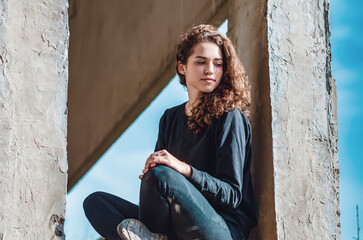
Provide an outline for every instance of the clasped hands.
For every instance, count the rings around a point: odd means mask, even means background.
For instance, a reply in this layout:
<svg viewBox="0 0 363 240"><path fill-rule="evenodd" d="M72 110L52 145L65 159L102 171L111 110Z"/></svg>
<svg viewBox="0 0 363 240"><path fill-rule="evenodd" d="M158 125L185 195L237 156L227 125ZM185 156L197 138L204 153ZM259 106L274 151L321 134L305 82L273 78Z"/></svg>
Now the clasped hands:
<svg viewBox="0 0 363 240"><path fill-rule="evenodd" d="M152 168L158 165L164 165L169 167L180 173L185 176L185 177L190 178L192 171L191 166L186 163L182 161L181 161L168 152L167 150L163 149L164 150L157 151L151 154L146 161L145 166L142 172L143 174L138 177L142 179L147 172Z"/></svg>

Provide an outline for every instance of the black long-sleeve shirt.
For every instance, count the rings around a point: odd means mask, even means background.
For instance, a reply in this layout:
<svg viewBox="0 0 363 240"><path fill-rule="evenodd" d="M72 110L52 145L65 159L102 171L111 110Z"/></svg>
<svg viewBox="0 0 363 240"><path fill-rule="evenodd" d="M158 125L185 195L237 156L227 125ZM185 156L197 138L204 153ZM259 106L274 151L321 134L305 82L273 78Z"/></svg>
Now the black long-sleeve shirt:
<svg viewBox="0 0 363 240"><path fill-rule="evenodd" d="M251 138L252 136L251 127L248 119L243 112L237 109L225 113L218 119L214 119L211 126L203 128L199 134L195 135L192 130L188 129L187 122L187 117L184 111L185 107L185 103L166 110L160 120L158 139L156 144L155 151L165 149L178 159L187 163L192 167L192 177L189 179L210 203L214 208L225 220L232 233L233 239L241 239L240 230L247 237L252 229L257 223L255 212L250 171L251 161Z"/></svg>

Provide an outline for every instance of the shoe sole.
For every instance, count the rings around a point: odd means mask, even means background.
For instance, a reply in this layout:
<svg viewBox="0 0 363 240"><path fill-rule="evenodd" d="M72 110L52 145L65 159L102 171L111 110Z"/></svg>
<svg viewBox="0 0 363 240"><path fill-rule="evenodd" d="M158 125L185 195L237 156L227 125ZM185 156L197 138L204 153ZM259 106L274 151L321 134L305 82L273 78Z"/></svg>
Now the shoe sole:
<svg viewBox="0 0 363 240"><path fill-rule="evenodd" d="M168 238L160 237L159 234L155 234L149 231L145 225L141 222L138 220L134 219L131 221L129 221L128 225L124 227L121 227L121 223L117 228L117 231L122 240L165 240ZM137 235L135 233L136 231Z"/></svg>

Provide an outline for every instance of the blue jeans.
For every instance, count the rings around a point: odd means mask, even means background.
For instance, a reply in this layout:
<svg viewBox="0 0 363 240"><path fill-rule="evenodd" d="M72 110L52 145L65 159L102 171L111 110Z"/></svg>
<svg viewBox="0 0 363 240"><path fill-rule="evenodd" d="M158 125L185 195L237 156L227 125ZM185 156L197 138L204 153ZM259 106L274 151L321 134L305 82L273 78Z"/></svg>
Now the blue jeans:
<svg viewBox="0 0 363 240"><path fill-rule="evenodd" d="M141 183L140 198L140 206L135 205L127 201L110 194L101 192L94 193L87 197L84 202L84 207L85 213L91 224L97 232L107 239L120 239L117 234L116 227L124 218L133 218L141 220L152 232L161 233L166 233L170 239L219 239L228 240L232 239L230 231L224 220L213 208L200 192L181 174L166 166L158 166L150 169L145 175Z"/></svg>

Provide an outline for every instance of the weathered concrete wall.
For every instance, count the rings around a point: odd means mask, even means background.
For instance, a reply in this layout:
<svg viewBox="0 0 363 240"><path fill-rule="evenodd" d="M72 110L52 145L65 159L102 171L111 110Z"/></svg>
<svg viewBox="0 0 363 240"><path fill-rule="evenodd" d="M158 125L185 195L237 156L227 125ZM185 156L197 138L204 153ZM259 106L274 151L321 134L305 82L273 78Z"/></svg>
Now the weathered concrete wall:
<svg viewBox="0 0 363 240"><path fill-rule="evenodd" d="M63 224L65 212L66 180L67 165L66 156L66 111L68 64L67 54L68 46L68 27L67 0L48 1L28 0L5 1L0 1L0 152L0 239L61 239L63 235Z"/></svg>
<svg viewBox="0 0 363 240"><path fill-rule="evenodd" d="M276 239L275 215L272 152L271 123L271 111L269 93L269 81L267 39L266 8L266 1L251 1L245 0L241 1L237 0L229 0L229 28L228 33L235 44L240 58L244 64L250 81L252 86L251 90L252 104L250 107L251 121L253 132L252 143L253 157L252 174L258 217L258 225L252 233L249 239Z"/></svg>
<svg viewBox="0 0 363 240"><path fill-rule="evenodd" d="M273 153L276 219L278 239L340 239L338 185L337 124L335 82L331 78L330 53L329 4L326 0L305 1L301 0L292 1L276 0L269 0L267 13L270 84L271 92Z"/></svg>

